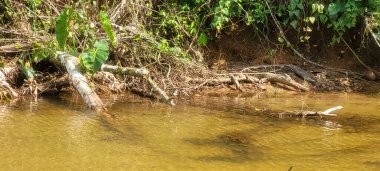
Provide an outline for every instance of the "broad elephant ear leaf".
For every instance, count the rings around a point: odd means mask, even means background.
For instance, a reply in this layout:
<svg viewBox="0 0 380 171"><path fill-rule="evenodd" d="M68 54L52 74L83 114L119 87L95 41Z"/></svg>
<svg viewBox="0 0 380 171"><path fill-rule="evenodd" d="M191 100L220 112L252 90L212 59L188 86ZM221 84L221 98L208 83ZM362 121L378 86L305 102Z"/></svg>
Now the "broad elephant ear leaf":
<svg viewBox="0 0 380 171"><path fill-rule="evenodd" d="M70 9L66 9L57 17L56 22L55 32L56 38L58 42L59 48L63 51L65 46L66 40L69 34L68 30L69 26L69 23L71 11Z"/></svg>
<svg viewBox="0 0 380 171"><path fill-rule="evenodd" d="M117 43L115 39L115 33L113 32L109 16L104 11L100 11L100 19L102 26L110 40L113 46L117 46Z"/></svg>
<svg viewBox="0 0 380 171"><path fill-rule="evenodd" d="M94 48L90 49L85 53L82 54L80 58L81 63L84 68L91 73L94 73L100 70L102 68L101 67L108 58L109 53L109 49L107 41L103 40L99 40L101 41L96 41L94 45Z"/></svg>

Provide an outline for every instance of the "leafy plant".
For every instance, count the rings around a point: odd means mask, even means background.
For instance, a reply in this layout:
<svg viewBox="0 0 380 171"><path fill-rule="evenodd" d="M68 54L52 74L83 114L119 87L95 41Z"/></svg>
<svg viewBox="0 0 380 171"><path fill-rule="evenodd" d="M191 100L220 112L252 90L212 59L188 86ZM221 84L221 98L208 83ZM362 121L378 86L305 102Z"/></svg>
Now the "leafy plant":
<svg viewBox="0 0 380 171"><path fill-rule="evenodd" d="M115 39L115 34L112 29L110 20L108 16L104 11L100 11L99 17L100 15L100 21L104 30L112 43L113 46L117 46L117 43Z"/></svg>
<svg viewBox="0 0 380 171"><path fill-rule="evenodd" d="M67 38L69 34L68 27L69 29L69 25L70 17L72 14L72 9L65 9L58 17L56 21L56 31L55 29L56 34L56 38L60 49L63 50L65 49L65 46Z"/></svg>
<svg viewBox="0 0 380 171"><path fill-rule="evenodd" d="M68 49L72 53L81 53L76 50L78 49L77 45L81 45L83 51L80 56L80 62L83 68L87 71L91 73L95 73L100 70L101 67L108 58L109 52L109 48L107 40L94 40L94 31L91 30L95 27L86 15L82 9L74 10L71 8L66 8L59 16L56 21L56 38L60 49L63 50ZM103 28L110 40L113 46L117 45L115 38L115 34L112 29L110 20L107 14L103 10L99 14L100 20ZM37 61L42 57L40 56L47 53L50 51L38 51L38 53L35 53L34 57ZM83 42L77 42L80 36L83 36ZM67 42L69 37L72 37L71 41ZM74 29L76 30L70 30L70 28Z"/></svg>
<svg viewBox="0 0 380 171"><path fill-rule="evenodd" d="M109 51L108 43L104 40L98 40L100 41L96 41L93 48L84 53L80 56L80 62L85 69L91 73L94 73L100 70L105 61L108 59Z"/></svg>

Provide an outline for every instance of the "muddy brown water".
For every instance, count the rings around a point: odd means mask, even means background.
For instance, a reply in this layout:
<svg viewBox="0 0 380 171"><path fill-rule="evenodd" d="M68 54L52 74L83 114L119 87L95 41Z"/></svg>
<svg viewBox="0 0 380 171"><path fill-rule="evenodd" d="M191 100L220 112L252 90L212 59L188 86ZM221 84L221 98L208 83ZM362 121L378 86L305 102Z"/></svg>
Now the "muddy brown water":
<svg viewBox="0 0 380 171"><path fill-rule="evenodd" d="M288 170L292 165L292 170L380 170L380 98L353 94L306 94L304 95L284 95L268 97L255 96L213 97L197 97L190 102L182 102L173 108L132 95L104 99L108 106L108 112L115 117L107 117L91 113L73 98L40 98L37 102L25 101L0 106L0 170L219 170ZM294 118L281 119L259 111L263 109L280 110L322 110L340 104L345 108L337 112L338 117Z"/></svg>

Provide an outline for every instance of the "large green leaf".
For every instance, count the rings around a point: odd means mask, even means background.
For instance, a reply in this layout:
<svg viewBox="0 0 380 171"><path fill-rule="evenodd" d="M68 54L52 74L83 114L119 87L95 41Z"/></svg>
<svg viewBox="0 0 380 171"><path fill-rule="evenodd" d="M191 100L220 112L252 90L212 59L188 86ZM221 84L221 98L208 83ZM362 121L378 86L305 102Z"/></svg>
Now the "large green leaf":
<svg viewBox="0 0 380 171"><path fill-rule="evenodd" d="M94 73L100 70L101 67L108 58L109 53L109 49L107 41L103 40L99 40L101 41L96 41L94 45L94 48L90 49L85 53L82 54L80 58L81 63L84 68L88 71L92 73Z"/></svg>
<svg viewBox="0 0 380 171"><path fill-rule="evenodd" d="M113 46L116 46L117 44L115 40L115 34L112 29L110 19L108 15L104 11L100 11L100 19L102 26L106 33L112 43Z"/></svg>
<svg viewBox="0 0 380 171"><path fill-rule="evenodd" d="M205 33L203 31L199 36L198 40L198 44L202 46L205 46L207 43L207 37Z"/></svg>
<svg viewBox="0 0 380 171"><path fill-rule="evenodd" d="M70 17L71 11L70 9L65 9L58 17L56 21L56 26L55 30L56 38L58 42L59 47L63 50L65 46L66 40L69 34L68 30L69 26Z"/></svg>

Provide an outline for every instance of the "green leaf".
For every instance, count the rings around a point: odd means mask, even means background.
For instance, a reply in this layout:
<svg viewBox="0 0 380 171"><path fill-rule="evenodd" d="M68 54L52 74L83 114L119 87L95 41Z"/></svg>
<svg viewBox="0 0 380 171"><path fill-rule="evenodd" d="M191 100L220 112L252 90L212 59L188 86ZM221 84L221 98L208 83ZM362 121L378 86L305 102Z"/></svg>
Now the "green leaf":
<svg viewBox="0 0 380 171"><path fill-rule="evenodd" d="M315 17L309 17L310 24L311 22L313 24L315 21Z"/></svg>
<svg viewBox="0 0 380 171"><path fill-rule="evenodd" d="M208 40L207 41L207 37L205 33L203 31L199 36L198 40L198 44L202 46L205 46L206 45Z"/></svg>
<svg viewBox="0 0 380 171"><path fill-rule="evenodd" d="M297 20L293 20L290 24L292 27L296 29L297 27L298 20L297 22Z"/></svg>
<svg viewBox="0 0 380 171"><path fill-rule="evenodd" d="M70 17L71 13L71 10L69 9L65 9L58 17L56 21L56 26L55 30L56 38L58 42L59 48L63 51L66 43L66 40L69 34L68 30L69 26Z"/></svg>
<svg viewBox="0 0 380 171"><path fill-rule="evenodd" d="M104 11L100 11L100 21L102 25L102 26L106 33L112 43L112 44L114 47L117 46L117 42L115 40L115 34L112 29L110 19L108 15Z"/></svg>
<svg viewBox="0 0 380 171"><path fill-rule="evenodd" d="M85 53L82 54L80 58L80 61L82 65L85 69L91 73L94 73L100 70L101 67L108 58L109 53L109 49L107 41L103 40L99 40L101 41L96 41L94 45L94 48L90 49Z"/></svg>
<svg viewBox="0 0 380 171"><path fill-rule="evenodd" d="M31 66L30 63L22 60L19 60L19 62L21 65L22 73L26 76L27 80L33 80L34 78L35 72Z"/></svg>
<svg viewBox="0 0 380 171"><path fill-rule="evenodd" d="M34 7L35 7L41 4L41 0L31 0L31 2L32 2Z"/></svg>
<svg viewBox="0 0 380 171"><path fill-rule="evenodd" d="M284 39L280 37L277 38L277 39L280 43L284 43Z"/></svg>
<svg viewBox="0 0 380 171"><path fill-rule="evenodd" d="M318 7L318 4L314 3L312 5L312 13L316 12Z"/></svg>
<svg viewBox="0 0 380 171"><path fill-rule="evenodd" d="M340 4L332 3L330 5L329 3L328 9L327 9L330 16L333 16L339 13L341 9L341 5Z"/></svg>
<svg viewBox="0 0 380 171"><path fill-rule="evenodd" d="M327 18L328 19L326 15L320 15L319 18L320 16L320 20L323 24L327 22Z"/></svg>

